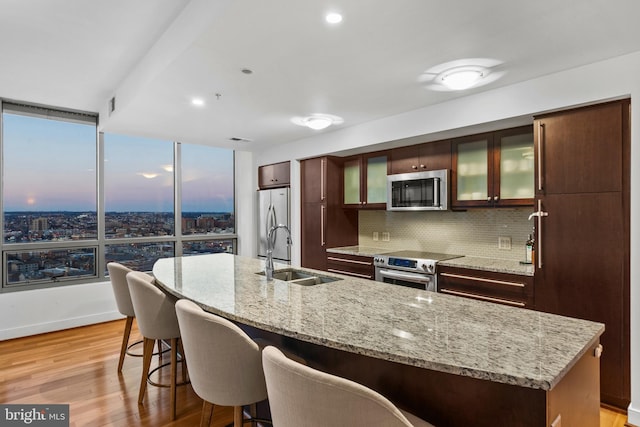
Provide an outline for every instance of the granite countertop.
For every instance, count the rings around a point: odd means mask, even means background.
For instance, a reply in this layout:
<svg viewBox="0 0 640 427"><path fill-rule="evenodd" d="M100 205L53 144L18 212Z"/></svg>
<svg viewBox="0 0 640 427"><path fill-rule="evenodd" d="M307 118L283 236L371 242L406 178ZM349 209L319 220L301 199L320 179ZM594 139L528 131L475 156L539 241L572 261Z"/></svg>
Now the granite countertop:
<svg viewBox="0 0 640 427"><path fill-rule="evenodd" d="M490 258L464 256L462 257L438 262L438 266L443 266L463 268L496 272L522 275L529 276L534 276L534 266L530 264L528 265L522 264L518 261Z"/></svg>
<svg viewBox="0 0 640 427"><path fill-rule="evenodd" d="M215 254L161 259L154 264L153 273L159 286L173 295L194 300L208 311L242 323L286 336L333 348L391 361L443 372L536 389L551 390L584 353L595 344L604 330L603 324L441 294L378 282L333 274L342 280L311 286L305 286L278 280L267 282L264 276L256 274L264 269L264 261L228 254ZM290 266L276 263L276 269L285 269ZM316 272L326 276L327 272Z"/></svg>
<svg viewBox="0 0 640 427"><path fill-rule="evenodd" d="M496 272L521 275L530 276L534 276L534 266L522 264L518 261L502 259L489 258L466 256L438 262L438 266L446 266ZM391 249L384 249L372 247L360 246L353 246L328 248L326 252L332 253L373 257L373 256L398 251Z"/></svg>
<svg viewBox="0 0 640 427"><path fill-rule="evenodd" d="M351 255L372 257L376 255L384 254L393 251L389 249L384 249L372 247L360 246L349 246L345 247L328 248L326 251L329 253L333 253Z"/></svg>

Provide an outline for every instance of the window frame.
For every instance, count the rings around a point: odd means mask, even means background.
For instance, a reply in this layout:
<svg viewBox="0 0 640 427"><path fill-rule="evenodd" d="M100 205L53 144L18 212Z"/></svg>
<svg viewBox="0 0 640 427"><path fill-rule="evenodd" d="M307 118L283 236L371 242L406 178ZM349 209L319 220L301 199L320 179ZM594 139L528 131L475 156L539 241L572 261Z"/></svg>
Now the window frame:
<svg viewBox="0 0 640 427"><path fill-rule="evenodd" d="M97 239L71 240L60 242L7 243L4 239L5 222L4 213L4 187L0 184L0 228L3 232L3 238L0 242L0 251L2 255L0 293L11 292L103 282L109 280L106 268L106 251L108 246L117 245L171 242L174 246L174 256L183 256L183 243L197 241L231 240L233 244L233 253L237 253L238 247L237 224L237 199L235 177L235 149L232 156L234 233L206 234L196 234L182 235L182 142L173 141L173 201L174 235L160 236L106 239L105 205L104 132L99 129L99 114L14 101L0 98L0 154L4 149L4 120L5 106L9 106L6 112L42 117L58 120L73 121L74 118L94 118L96 127L96 145L95 158L96 195ZM7 255L19 252L96 247L95 276L78 278L68 277L63 280L51 281L39 281L36 283L8 284ZM4 163L0 163L0 177L4 172Z"/></svg>

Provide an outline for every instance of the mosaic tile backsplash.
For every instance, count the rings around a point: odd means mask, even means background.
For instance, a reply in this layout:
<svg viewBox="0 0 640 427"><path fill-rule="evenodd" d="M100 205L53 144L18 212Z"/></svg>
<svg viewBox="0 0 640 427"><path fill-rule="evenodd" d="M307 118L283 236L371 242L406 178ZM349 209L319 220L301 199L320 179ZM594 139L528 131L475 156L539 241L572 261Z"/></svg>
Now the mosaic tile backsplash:
<svg viewBox="0 0 640 427"><path fill-rule="evenodd" d="M525 243L529 234L533 233L533 221L528 221L528 216L534 209L530 208L484 209L470 209L464 212L447 212L429 211L411 212L359 211L359 245L392 250L418 250L447 253L451 254L517 260L523 260L525 256ZM498 249L499 237L511 237L511 249ZM384 232L389 233L389 241L382 241ZM378 231L378 241L373 240L373 233Z"/></svg>

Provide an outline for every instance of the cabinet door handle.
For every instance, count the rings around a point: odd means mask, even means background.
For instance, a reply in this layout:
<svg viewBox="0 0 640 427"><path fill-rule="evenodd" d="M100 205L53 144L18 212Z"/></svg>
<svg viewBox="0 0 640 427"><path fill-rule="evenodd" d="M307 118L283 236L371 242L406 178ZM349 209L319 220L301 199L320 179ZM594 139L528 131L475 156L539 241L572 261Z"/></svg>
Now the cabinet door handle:
<svg viewBox="0 0 640 427"><path fill-rule="evenodd" d="M538 217L538 240L536 243L536 253L535 255L537 259L539 269L543 268L543 253L542 230L543 216L548 216L548 213L542 210L542 200L538 198L538 211L540 214Z"/></svg>
<svg viewBox="0 0 640 427"><path fill-rule="evenodd" d="M487 202L491 202L492 199L491 196L488 196L487 198Z"/></svg>
<svg viewBox="0 0 640 427"><path fill-rule="evenodd" d="M440 273L441 276L455 278L460 279L477 281L495 284L512 286L525 288L525 284L516 282L501 281L499 280L484 278L461 275L450 273Z"/></svg>
<svg viewBox="0 0 640 427"><path fill-rule="evenodd" d="M498 298L496 298L480 295L469 293L451 290L449 289L444 288L440 289L440 293L450 294L458 296L473 298L491 302L496 302L520 307L524 307L525 303Z"/></svg>
<svg viewBox="0 0 640 427"><path fill-rule="evenodd" d="M373 262L370 262L355 260L341 258L333 257L330 256L326 258L329 259L327 260L342 262L356 264L371 266Z"/></svg>
<svg viewBox="0 0 640 427"><path fill-rule="evenodd" d="M425 169L426 167L423 163L422 165L421 163L420 168Z"/></svg>
<svg viewBox="0 0 640 427"><path fill-rule="evenodd" d="M416 165L412 165L412 169L416 170L418 167Z"/></svg>
<svg viewBox="0 0 640 427"><path fill-rule="evenodd" d="M368 279L372 279L372 275L367 275L344 271L329 268L327 271L330 272L347 275L362 278Z"/></svg>
<svg viewBox="0 0 640 427"><path fill-rule="evenodd" d="M494 201L498 201L499 200L499 196L497 195L495 195L493 199Z"/></svg>
<svg viewBox="0 0 640 427"><path fill-rule="evenodd" d="M326 242L325 241L325 218L324 220L325 214L325 206L321 204L321 246L324 247Z"/></svg>
<svg viewBox="0 0 640 427"><path fill-rule="evenodd" d="M323 157L323 159L321 159L321 175L320 180L321 192L321 196L320 200L323 201L325 200L325 167L326 161Z"/></svg>
<svg viewBox="0 0 640 427"><path fill-rule="evenodd" d="M543 154L544 129L544 125L542 122L538 122L538 145L537 149L538 167L538 191L542 191L544 187L543 180L543 159L542 152Z"/></svg>

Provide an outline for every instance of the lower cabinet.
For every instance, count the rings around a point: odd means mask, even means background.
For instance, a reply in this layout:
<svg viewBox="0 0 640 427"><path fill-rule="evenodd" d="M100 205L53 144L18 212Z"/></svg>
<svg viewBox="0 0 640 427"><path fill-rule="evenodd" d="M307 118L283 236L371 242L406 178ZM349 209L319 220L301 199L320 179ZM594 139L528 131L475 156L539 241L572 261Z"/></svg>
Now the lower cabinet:
<svg viewBox="0 0 640 427"><path fill-rule="evenodd" d="M453 295L518 307L534 308L533 276L520 275L485 271L444 266L439 268L438 277L438 292Z"/></svg>
<svg viewBox="0 0 640 427"><path fill-rule="evenodd" d="M375 273L374 272L373 257L332 253L327 253L327 271L340 274L361 278L374 280Z"/></svg>

